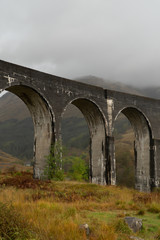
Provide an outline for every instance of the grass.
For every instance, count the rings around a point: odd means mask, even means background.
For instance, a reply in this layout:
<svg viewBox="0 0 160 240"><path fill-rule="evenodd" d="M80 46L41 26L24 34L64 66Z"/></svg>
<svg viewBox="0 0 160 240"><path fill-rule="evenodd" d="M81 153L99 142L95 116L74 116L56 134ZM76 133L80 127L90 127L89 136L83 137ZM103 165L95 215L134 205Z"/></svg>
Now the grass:
<svg viewBox="0 0 160 240"><path fill-rule="evenodd" d="M160 211L160 192L146 193L140 193L132 189L128 189L124 187L102 186L91 184L65 181L63 182L47 181L33 180L31 174L22 172L21 174L0 174L0 181L0 239L12 239L21 240L25 239L40 240L87 240L121 240L129 239L130 236L135 236L143 238L146 240L160 239ZM135 234L124 224L124 216L135 216L143 219L143 229L140 233ZM85 230L79 227L86 223L89 225L90 233L88 237ZM4 225L8 226L8 221L10 224L9 231ZM6 235L12 233L10 238ZM1 225L2 219L6 219ZM5 211L1 211L1 205L4 210Z"/></svg>

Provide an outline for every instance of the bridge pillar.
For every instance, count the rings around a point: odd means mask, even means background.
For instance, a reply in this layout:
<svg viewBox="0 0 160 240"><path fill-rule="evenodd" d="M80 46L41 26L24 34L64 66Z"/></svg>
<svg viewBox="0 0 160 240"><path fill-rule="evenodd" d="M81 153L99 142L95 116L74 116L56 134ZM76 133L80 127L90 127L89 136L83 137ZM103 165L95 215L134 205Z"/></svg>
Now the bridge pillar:
<svg viewBox="0 0 160 240"><path fill-rule="evenodd" d="M151 179L152 183L152 187L160 187L160 139L154 139L153 153L154 169L152 169L152 172L155 174L152 174L152 178Z"/></svg>
<svg viewBox="0 0 160 240"><path fill-rule="evenodd" d="M116 165L115 154L115 150L114 137L108 136L107 139L107 162L106 166L107 178L108 181L107 182L108 185L116 185Z"/></svg>
<svg viewBox="0 0 160 240"><path fill-rule="evenodd" d="M90 177L90 182L97 184L105 185L108 184L108 178L106 169L107 165L107 159L106 155L107 151L106 150L107 142L105 136L102 137L100 133L100 136L98 132L93 135L90 136L90 174L89 179Z"/></svg>
<svg viewBox="0 0 160 240"><path fill-rule="evenodd" d="M113 126L114 118L113 114L114 110L114 101L111 99L107 99L107 121L108 125L107 138L107 162L106 166L107 180L107 184L110 185L116 185L116 168L115 151L115 146L113 134Z"/></svg>
<svg viewBox="0 0 160 240"><path fill-rule="evenodd" d="M135 168L135 189L142 192L150 192L151 190L151 147L149 144L149 140L147 137L146 139L136 138L134 142Z"/></svg>

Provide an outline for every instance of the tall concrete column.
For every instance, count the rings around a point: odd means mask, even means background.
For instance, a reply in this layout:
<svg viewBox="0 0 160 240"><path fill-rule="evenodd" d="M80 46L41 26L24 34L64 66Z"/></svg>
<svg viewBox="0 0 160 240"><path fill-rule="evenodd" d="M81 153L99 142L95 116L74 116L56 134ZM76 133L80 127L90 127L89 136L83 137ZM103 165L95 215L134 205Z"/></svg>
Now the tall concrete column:
<svg viewBox="0 0 160 240"><path fill-rule="evenodd" d="M19 97L26 105L30 111L34 126L34 164L33 173L34 177L39 179L44 178L44 170L46 166L46 160L48 155L50 151L50 147L52 143L54 140L54 114L51 108L47 102L44 97L37 93L36 91L29 87L25 86L17 85L19 86L14 86L7 89L9 91L13 93Z"/></svg>
<svg viewBox="0 0 160 240"><path fill-rule="evenodd" d="M160 139L154 139L153 154L152 152L153 156L153 160L151 160L155 162L152 162L155 164L153 165L152 163L152 166L154 166L154 169L152 169L152 172L154 172L154 176L152 173L152 179L151 177L152 182L152 186L155 187L160 187Z"/></svg>
<svg viewBox="0 0 160 240"><path fill-rule="evenodd" d="M113 125L114 119L115 117L113 116L114 108L114 103L113 99L107 99L107 121L108 125L107 134L107 162L106 166L107 180L107 184L112 185L116 185L116 168L115 151L115 146L113 134L113 129L114 129Z"/></svg>
<svg viewBox="0 0 160 240"><path fill-rule="evenodd" d="M107 162L106 166L107 178L107 184L110 185L116 185L116 165L115 154L115 150L114 137L108 136L107 139Z"/></svg>

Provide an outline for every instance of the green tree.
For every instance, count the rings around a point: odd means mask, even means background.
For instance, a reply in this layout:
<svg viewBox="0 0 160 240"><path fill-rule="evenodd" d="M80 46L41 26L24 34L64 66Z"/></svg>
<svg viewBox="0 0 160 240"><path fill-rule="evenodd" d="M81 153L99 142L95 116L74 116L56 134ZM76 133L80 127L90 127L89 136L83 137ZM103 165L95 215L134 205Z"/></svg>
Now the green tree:
<svg viewBox="0 0 160 240"><path fill-rule="evenodd" d="M86 180L86 182L89 178L89 169L84 159L83 159L79 157L71 157L72 165L69 171L68 177L69 176L72 180L76 180L79 181Z"/></svg>

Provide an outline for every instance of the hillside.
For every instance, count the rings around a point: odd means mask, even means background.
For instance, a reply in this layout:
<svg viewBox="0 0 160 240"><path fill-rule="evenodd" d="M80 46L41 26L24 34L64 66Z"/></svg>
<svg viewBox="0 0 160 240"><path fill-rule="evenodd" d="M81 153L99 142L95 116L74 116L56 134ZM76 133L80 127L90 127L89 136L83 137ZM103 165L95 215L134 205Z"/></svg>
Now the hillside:
<svg viewBox="0 0 160 240"><path fill-rule="evenodd" d="M137 88L132 87L134 86L126 85L124 84L119 82L115 82L108 80L100 78L93 76L86 76L84 77L83 77L75 79L77 81L78 81L89 84L102 87L102 88L107 89L119 91L128 93L132 94L141 95L145 94L139 89Z"/></svg>
<svg viewBox="0 0 160 240"><path fill-rule="evenodd" d="M31 161L33 157L33 124L31 118L25 118L21 120L19 120L15 118L12 118L7 120L0 122L0 148L1 150L21 159L23 159L26 163L27 159ZM6 116L6 120L9 117L7 116Z"/></svg>
<svg viewBox="0 0 160 240"><path fill-rule="evenodd" d="M30 170L28 171L32 172L32 167L28 167L24 166L24 162L17 158L12 156L12 155L9 154L0 150L0 172L13 171L23 171L21 170L25 171Z"/></svg>
<svg viewBox="0 0 160 240"><path fill-rule="evenodd" d="M25 106L21 99L15 95L9 92L1 97L0 98L0 122L2 122L10 119L14 119L19 120L19 121L24 119L30 117L30 115L29 111Z"/></svg>
<svg viewBox="0 0 160 240"><path fill-rule="evenodd" d="M85 76L87 77L83 77L75 79L77 81L78 81L89 84L102 87L102 88L107 89L114 90L122 92L126 92L127 93L139 95L148 97L160 99L160 87L156 86L157 87L152 87L136 88L130 85L127 85L120 82L116 82L100 78L93 76Z"/></svg>
<svg viewBox="0 0 160 240"><path fill-rule="evenodd" d="M147 88L141 89L142 94L144 94L144 95L149 97L154 98L160 99L160 87L149 87Z"/></svg>

